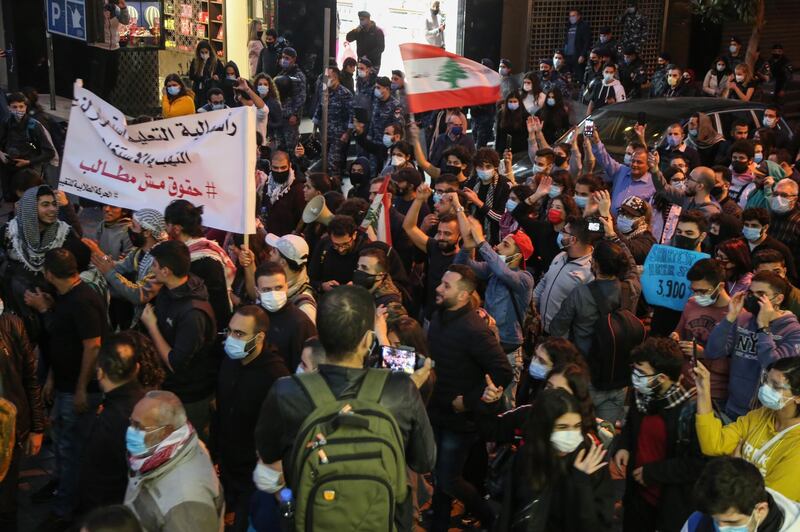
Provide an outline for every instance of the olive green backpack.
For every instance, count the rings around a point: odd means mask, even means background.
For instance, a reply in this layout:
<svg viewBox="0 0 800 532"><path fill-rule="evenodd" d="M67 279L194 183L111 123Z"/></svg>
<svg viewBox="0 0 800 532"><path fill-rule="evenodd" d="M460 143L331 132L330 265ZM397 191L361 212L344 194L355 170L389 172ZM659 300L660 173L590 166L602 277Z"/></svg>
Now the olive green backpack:
<svg viewBox="0 0 800 532"><path fill-rule="evenodd" d="M396 504L405 501L407 495L406 466L402 434L392 414L378 403L389 374L388 370L369 369L366 373L358 394L348 399L336 399L322 376L317 373L308 373L294 376L312 399L314 409L303 422L294 443L288 479L296 504L294 515L295 531L319 531L378 532L395 530L394 517Z"/></svg>
<svg viewBox="0 0 800 532"><path fill-rule="evenodd" d="M4 479L10 466L12 456L14 451L15 441L16 421L17 411L16 406L4 397L4 392L2 375L0 373L0 482Z"/></svg>

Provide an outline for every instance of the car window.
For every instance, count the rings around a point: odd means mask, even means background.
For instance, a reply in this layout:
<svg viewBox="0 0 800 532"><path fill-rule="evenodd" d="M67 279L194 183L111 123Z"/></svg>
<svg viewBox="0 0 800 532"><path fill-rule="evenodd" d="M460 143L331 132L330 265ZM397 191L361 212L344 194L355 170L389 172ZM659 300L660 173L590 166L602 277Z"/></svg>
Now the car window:
<svg viewBox="0 0 800 532"><path fill-rule="evenodd" d="M750 129L749 136L751 137L755 130L756 125L755 125L752 114L750 110L737 110L735 111L722 111L718 113L721 125L721 133L727 138L729 138L733 124L739 121L743 121L747 123Z"/></svg>
<svg viewBox="0 0 800 532"><path fill-rule="evenodd" d="M791 129L783 118L779 118L779 122L778 127L781 132L790 136L792 135ZM753 109L756 115L757 125L758 128L762 127L763 123L763 119L764 109Z"/></svg>

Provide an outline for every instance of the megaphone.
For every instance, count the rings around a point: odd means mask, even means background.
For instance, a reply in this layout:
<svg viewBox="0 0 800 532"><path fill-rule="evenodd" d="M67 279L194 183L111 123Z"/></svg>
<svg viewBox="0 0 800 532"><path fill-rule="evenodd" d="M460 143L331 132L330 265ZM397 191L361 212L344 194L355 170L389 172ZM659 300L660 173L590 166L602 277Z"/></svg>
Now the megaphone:
<svg viewBox="0 0 800 532"><path fill-rule="evenodd" d="M304 223L309 224L314 222L318 222L326 226L329 224L334 214L327 208L324 196L320 195L309 201L302 214L302 219Z"/></svg>

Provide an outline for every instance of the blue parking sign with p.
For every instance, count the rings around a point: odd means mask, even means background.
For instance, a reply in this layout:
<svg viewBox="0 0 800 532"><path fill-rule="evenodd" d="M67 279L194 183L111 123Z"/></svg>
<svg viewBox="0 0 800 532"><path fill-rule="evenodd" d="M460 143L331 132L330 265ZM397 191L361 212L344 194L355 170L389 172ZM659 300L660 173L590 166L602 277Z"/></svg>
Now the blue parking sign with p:
<svg viewBox="0 0 800 532"><path fill-rule="evenodd" d="M48 30L50 33L85 41L86 39L86 13L84 0L47 0L48 26Z"/></svg>

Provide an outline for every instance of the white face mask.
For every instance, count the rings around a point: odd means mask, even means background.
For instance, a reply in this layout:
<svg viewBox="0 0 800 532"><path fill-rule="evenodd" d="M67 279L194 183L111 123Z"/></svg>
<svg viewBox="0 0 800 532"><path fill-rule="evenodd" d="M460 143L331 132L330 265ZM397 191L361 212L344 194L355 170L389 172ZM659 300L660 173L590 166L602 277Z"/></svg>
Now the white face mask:
<svg viewBox="0 0 800 532"><path fill-rule="evenodd" d="M547 98L546 100L546 104L551 107L555 106L556 102L555 103L555 98Z"/></svg>
<svg viewBox="0 0 800 532"><path fill-rule="evenodd" d="M604 82L608 84L609 83L611 83L614 79L614 74L606 73L604 73L603 76Z"/></svg>
<svg viewBox="0 0 800 532"><path fill-rule="evenodd" d="M744 75L740 75L738 73L735 77L736 81L740 83L744 82Z"/></svg>
<svg viewBox="0 0 800 532"><path fill-rule="evenodd" d="M406 161L406 158L402 156L397 155L393 155L392 158L392 165L396 167L398 167L404 165Z"/></svg>
<svg viewBox="0 0 800 532"><path fill-rule="evenodd" d="M524 83L523 85L523 89L527 92L533 91L532 90L532 84L530 83Z"/></svg>
<svg viewBox="0 0 800 532"><path fill-rule="evenodd" d="M282 473L271 468L259 460L253 472L253 481L258 489L267 493L275 493L281 489L284 485L282 478Z"/></svg>
<svg viewBox="0 0 800 532"><path fill-rule="evenodd" d="M552 445L558 452L565 453L571 453L584 441L584 437L580 430L567 430L565 431L556 431L552 432L550 439Z"/></svg>
<svg viewBox="0 0 800 532"><path fill-rule="evenodd" d="M558 69L561 65L561 60L557 58L556 59L554 56L553 61L554 68Z"/></svg>
<svg viewBox="0 0 800 532"><path fill-rule="evenodd" d="M288 297L287 292L281 291L271 291L262 293L261 293L259 297L261 305L269 312L275 312L283 308L287 302Z"/></svg>

